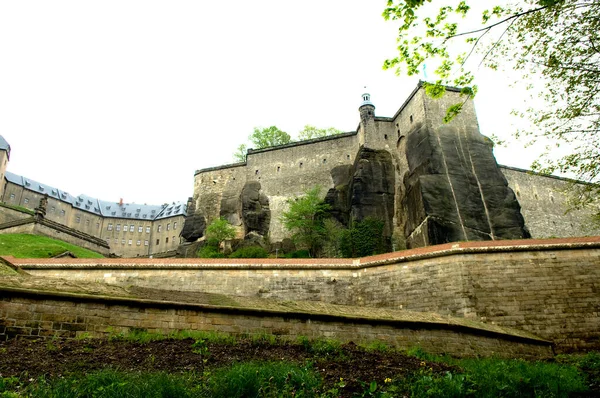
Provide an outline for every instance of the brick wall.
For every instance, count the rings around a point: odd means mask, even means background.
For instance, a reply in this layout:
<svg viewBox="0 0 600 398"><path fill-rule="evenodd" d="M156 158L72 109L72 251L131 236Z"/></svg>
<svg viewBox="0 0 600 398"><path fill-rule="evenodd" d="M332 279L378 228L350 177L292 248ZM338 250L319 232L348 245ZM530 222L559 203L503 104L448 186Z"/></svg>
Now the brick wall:
<svg viewBox="0 0 600 398"><path fill-rule="evenodd" d="M430 353L447 353L458 356L491 355L543 358L552 356L551 345L546 342L463 327L435 324L418 324L403 322L351 320L343 317L296 313L282 313L246 310L235 310L196 305L171 305L167 307L159 302L102 299L83 295L66 297L50 293L43 294L16 290L5 292L0 299L0 340L27 336L73 338L79 336L102 337L114 333L127 332L133 328L144 329L150 332L168 333L181 330L215 331L234 335L271 334L293 339L303 336L310 338L331 338L346 342L367 343L379 341L404 350L418 345Z"/></svg>
<svg viewBox="0 0 600 398"><path fill-rule="evenodd" d="M312 300L337 304L393 308L465 317L522 329L556 342L559 350L600 349L600 237L589 238L455 243L411 250L354 260L344 259L297 260L283 259L224 260L220 259L151 259L53 260L10 260L34 275L177 290L200 291L230 295L273 298L284 300Z"/></svg>

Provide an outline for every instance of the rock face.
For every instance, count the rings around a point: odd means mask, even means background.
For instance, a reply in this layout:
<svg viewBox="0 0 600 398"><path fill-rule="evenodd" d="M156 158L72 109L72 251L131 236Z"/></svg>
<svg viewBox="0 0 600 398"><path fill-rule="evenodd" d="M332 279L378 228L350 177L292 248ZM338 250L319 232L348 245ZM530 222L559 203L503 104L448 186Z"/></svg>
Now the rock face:
<svg viewBox="0 0 600 398"><path fill-rule="evenodd" d="M456 241L500 239L517 239L531 237L524 226L524 221L516 198L499 169L493 156L491 142L475 129L465 129L461 134L456 128L445 125L435 129L419 123L408 135L406 154L409 167L409 172L404 182L407 194L403 201L406 220L405 229L408 247L418 247Z"/></svg>
<svg viewBox="0 0 600 398"><path fill-rule="evenodd" d="M271 213L269 207L269 201L266 195L261 192L261 184L257 181L250 181L245 184L241 194L241 207L242 217L245 228L245 235L255 232L263 236L269 232Z"/></svg>
<svg viewBox="0 0 600 398"><path fill-rule="evenodd" d="M181 232L181 237L185 239L188 242L193 242L205 235L204 234L206 227L206 220L204 216L200 214L193 214L193 213L187 216L186 216L183 228Z"/></svg>
<svg viewBox="0 0 600 398"><path fill-rule="evenodd" d="M359 152L353 166L340 166L333 169L331 173L334 183L334 187L328 191L325 200L332 208L331 212L333 216L345 226L349 226L350 221L361 221L367 218L377 219L384 222L384 235L387 241L390 241L393 229L395 177L391 154L384 150L375 150L362 147Z"/></svg>

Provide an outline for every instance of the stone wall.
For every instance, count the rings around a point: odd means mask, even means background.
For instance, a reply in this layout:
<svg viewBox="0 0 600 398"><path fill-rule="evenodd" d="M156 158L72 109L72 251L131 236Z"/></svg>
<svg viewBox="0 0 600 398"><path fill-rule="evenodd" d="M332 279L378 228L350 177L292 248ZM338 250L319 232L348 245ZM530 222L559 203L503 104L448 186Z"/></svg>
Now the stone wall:
<svg viewBox="0 0 600 398"><path fill-rule="evenodd" d="M580 183L575 181L559 177L542 175L526 170L504 166L499 166L509 185L514 191L521 206L521 211L527 227L533 238L590 236L600 234L600 226L591 224L592 215L600 210L600 205L592 206L584 209L568 211L569 207L568 200L573 190L580 189Z"/></svg>
<svg viewBox="0 0 600 398"><path fill-rule="evenodd" d="M26 213L26 212L10 208L10 207L0 205L0 224L3 224L9 222L26 219L32 217L32 214Z"/></svg>
<svg viewBox="0 0 600 398"><path fill-rule="evenodd" d="M356 132L327 138L289 144L278 147L252 151L248 154L246 163L195 171L194 198L197 212L206 216L208 224L220 216L223 203L229 201L234 205L239 200L245 182L256 181L261 184L261 192L268 197L271 213L270 236L273 241L282 240L287 234L280 221L281 213L287 209L287 199L301 195L307 190L317 185L322 187L322 196L324 197L328 189L333 187L333 181L330 172L332 168L341 165L352 165L359 147ZM243 225L240 213L236 216L228 216L228 221L238 228L239 238L243 237Z"/></svg>
<svg viewBox="0 0 600 398"><path fill-rule="evenodd" d="M327 338L358 343L384 342L401 350L419 346L428 352L439 354L446 353L457 356L481 356L496 355L508 357L522 357L547 358L552 356L551 344L543 341L453 325L417 323L398 321L351 319L339 316L223 308L201 305L165 303L128 299L112 299L81 295L65 295L13 289L4 291L0 301L0 340L18 337L53 337L72 338L80 336L105 337L112 333L127 332L134 328L166 334L177 331L186 330L212 331L234 335L256 335L271 334L294 340L301 336L312 338Z"/></svg>
<svg viewBox="0 0 600 398"><path fill-rule="evenodd" d="M600 349L600 237L571 239L468 242L448 244L358 259L309 259L305 260L277 259L197 259L133 260L60 260L8 259L33 275L167 289L201 291L231 295L272 298L284 300L311 300L339 304L413 310L465 317L522 329L556 342L560 350L583 349Z"/></svg>

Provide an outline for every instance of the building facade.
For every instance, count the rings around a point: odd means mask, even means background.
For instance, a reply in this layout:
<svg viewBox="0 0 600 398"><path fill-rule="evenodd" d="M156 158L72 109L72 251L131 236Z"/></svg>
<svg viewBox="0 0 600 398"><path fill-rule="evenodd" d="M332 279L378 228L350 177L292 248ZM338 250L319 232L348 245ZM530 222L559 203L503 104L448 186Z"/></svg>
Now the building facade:
<svg viewBox="0 0 600 398"><path fill-rule="evenodd" d="M176 250L180 242L179 234L183 225L186 209L185 203L175 203L159 205L145 205L130 203L106 201L84 195L73 196L64 191L6 171L3 178L4 188L1 198L2 202L8 205L18 206L33 210L39 205L41 199L46 197L48 201L46 208L46 218L92 236L105 240L109 244L111 253L124 257L149 256L160 253Z"/></svg>

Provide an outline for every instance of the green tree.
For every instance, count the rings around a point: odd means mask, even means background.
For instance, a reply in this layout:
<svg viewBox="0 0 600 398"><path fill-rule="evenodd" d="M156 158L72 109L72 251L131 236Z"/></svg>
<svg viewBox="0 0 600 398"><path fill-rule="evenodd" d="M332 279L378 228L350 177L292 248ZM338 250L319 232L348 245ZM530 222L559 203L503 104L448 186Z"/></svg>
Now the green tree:
<svg viewBox="0 0 600 398"><path fill-rule="evenodd" d="M306 248L312 257L316 256L322 243L325 231L323 220L331 206L324 203L320 196L321 187L316 186L306 192L303 196L292 198L287 201L289 208L282 215L282 221L285 228L294 233L293 237L296 242Z"/></svg>
<svg viewBox="0 0 600 398"><path fill-rule="evenodd" d="M514 0L505 5L498 0L481 14L481 25L474 27L468 25L471 8L465 0L447 0L438 2L439 9L431 10L432 0L389 0L383 14L384 18L399 21L398 56L385 61L384 68L411 75L419 74L426 62L428 67L435 66L436 82L426 84L426 91L434 97L444 95L443 85L463 86L462 93L468 98L476 94L475 75L477 68L482 65L494 69L512 69L517 71L521 85L529 89L533 100L529 108L514 113L531 120L531 127L518 131L516 137L526 137L531 143L543 138L550 143L545 152L531 167L548 174L557 171L570 174L581 180L596 183L600 181L600 60L600 2L593 0ZM595 199L600 191L598 185L590 185L574 199L574 207L584 205ZM462 102L447 109L446 121L461 111ZM565 156L556 155L556 148L567 145L569 154ZM540 79L534 85L533 78Z"/></svg>
<svg viewBox="0 0 600 398"><path fill-rule="evenodd" d="M264 128L254 127L254 131L248 138L251 144L252 149L259 149L291 143L291 138L289 134L281 130L275 126L269 126L271 127ZM248 148L247 144L241 144L234 153L233 156L236 161L246 161L247 148Z"/></svg>
<svg viewBox="0 0 600 398"><path fill-rule="evenodd" d="M223 241L235 238L236 234L235 228L227 222L224 218L220 218L213 221L206 229L206 236L208 244L214 246L219 247Z"/></svg>
<svg viewBox="0 0 600 398"><path fill-rule="evenodd" d="M247 145L245 144L241 144L234 153L233 156L236 161L240 162L244 162L246 161L247 151Z"/></svg>
<svg viewBox="0 0 600 398"><path fill-rule="evenodd" d="M319 129L314 126L310 125L305 125L303 130L298 133L298 140L306 140L339 134L343 131L330 127L326 129Z"/></svg>

